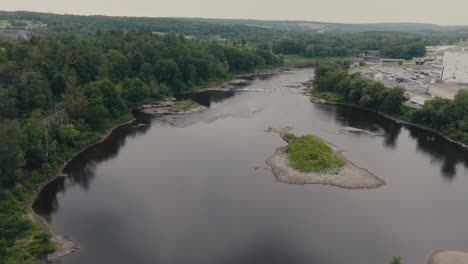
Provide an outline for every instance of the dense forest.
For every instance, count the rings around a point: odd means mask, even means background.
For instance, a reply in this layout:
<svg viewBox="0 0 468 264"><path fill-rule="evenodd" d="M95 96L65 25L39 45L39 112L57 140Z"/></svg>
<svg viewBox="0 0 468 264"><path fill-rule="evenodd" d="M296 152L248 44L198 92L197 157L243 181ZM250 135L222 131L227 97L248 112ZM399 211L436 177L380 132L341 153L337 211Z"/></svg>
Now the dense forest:
<svg viewBox="0 0 468 264"><path fill-rule="evenodd" d="M38 184L57 170L61 164L78 150L98 139L105 130L117 124L131 119L131 108L145 101L163 98L172 94L197 88L228 78L234 74L261 68L281 65L282 59L269 51L248 47L238 47L211 42L186 39L183 35L168 34L163 36L149 32L135 31L113 31L104 33L100 32L80 38L72 34L64 34L31 38L27 41L5 42L0 50L0 146L0 242L0 263L30 263L39 255L51 251L47 236L25 218L25 203Z"/></svg>
<svg viewBox="0 0 468 264"><path fill-rule="evenodd" d="M407 99L402 88L386 88L379 82L366 79L357 74L349 74L347 70L341 68L340 66L332 64L323 64L316 68L313 84L313 94L318 97L326 99L330 101L350 103L359 106L388 114L407 121L440 131L443 134L452 139L468 145L468 90L460 90L453 100L437 98L425 102L424 106L419 109L411 108L404 105Z"/></svg>
<svg viewBox="0 0 468 264"><path fill-rule="evenodd" d="M458 40L452 35L449 39L442 35L429 35L412 33L392 32L363 32L361 33L330 33L319 36L310 36L304 35L296 38L284 37L273 41L272 47L274 52L280 54L290 54L301 55L309 57L351 56L354 50L372 50L379 51L382 57L391 58L411 59L415 57L423 57L426 53L425 46L436 45L442 43L450 43ZM465 39L464 35L460 35L459 39Z"/></svg>

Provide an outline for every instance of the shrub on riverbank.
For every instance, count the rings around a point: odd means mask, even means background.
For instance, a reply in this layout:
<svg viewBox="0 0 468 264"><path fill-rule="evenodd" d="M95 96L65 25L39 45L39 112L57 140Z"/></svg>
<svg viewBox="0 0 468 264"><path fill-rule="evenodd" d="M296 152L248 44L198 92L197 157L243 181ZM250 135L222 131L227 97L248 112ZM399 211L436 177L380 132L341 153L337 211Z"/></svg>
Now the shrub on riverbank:
<svg viewBox="0 0 468 264"><path fill-rule="evenodd" d="M286 136L290 142L287 148L288 157L292 167L302 172L310 173L313 172L325 172L344 166L345 162L338 156L334 152L325 142L311 135L307 135L299 137L287 134Z"/></svg>

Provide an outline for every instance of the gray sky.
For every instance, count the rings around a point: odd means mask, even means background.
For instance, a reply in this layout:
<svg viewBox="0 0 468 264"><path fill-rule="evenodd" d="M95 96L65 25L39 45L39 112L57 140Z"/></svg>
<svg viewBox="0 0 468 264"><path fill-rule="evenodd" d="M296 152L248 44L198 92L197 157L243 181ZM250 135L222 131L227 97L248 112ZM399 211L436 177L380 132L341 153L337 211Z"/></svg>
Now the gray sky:
<svg viewBox="0 0 468 264"><path fill-rule="evenodd" d="M283 0L279 1L275 0L39 0L0 0L0 10L21 10L89 15L93 14L123 16L178 17L238 18L268 19L283 20L308 20L332 22L346 22L350 23L369 22L425 22L446 25L468 25L468 0Z"/></svg>

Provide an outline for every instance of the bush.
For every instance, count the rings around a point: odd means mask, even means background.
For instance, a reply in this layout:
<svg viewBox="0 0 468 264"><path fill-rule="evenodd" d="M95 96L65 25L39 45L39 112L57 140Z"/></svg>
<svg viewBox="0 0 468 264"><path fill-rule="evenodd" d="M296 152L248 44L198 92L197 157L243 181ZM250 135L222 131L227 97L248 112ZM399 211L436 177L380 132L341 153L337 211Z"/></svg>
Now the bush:
<svg viewBox="0 0 468 264"><path fill-rule="evenodd" d="M293 137L287 136L293 140L287 147L288 157L292 167L300 171L308 173L313 172L324 172L344 166L345 162L333 152L333 150L323 141L311 135L306 135L299 137Z"/></svg>
<svg viewBox="0 0 468 264"><path fill-rule="evenodd" d="M393 257L391 262L389 263L392 264L401 264L401 257L397 256Z"/></svg>
<svg viewBox="0 0 468 264"><path fill-rule="evenodd" d="M201 105L191 100L180 100L182 101L178 101L171 107L171 111L177 112L181 112L188 111L192 109L200 106Z"/></svg>

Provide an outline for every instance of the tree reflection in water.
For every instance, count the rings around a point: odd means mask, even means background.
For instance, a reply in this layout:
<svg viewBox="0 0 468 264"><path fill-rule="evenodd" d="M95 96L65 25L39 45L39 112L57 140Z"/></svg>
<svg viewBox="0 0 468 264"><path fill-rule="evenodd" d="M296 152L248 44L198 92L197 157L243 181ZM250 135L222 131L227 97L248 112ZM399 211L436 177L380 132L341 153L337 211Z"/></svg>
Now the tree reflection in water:
<svg viewBox="0 0 468 264"><path fill-rule="evenodd" d="M428 155L435 161L441 163L441 173L444 178L449 181L453 180L456 174L456 168L458 164L462 164L468 168L468 150L445 139L441 136L429 131L415 127L406 125L402 125L392 120L383 117L378 114L350 107L342 106L317 105L317 108L336 120L336 122L342 126L359 128L365 130L378 134L382 134L385 139L384 142L385 146L393 149L397 149L397 140L403 127L409 131L410 137L417 141L417 150Z"/></svg>
<svg viewBox="0 0 468 264"><path fill-rule="evenodd" d="M102 142L87 149L72 160L70 162L63 171L68 176L58 178L43 189L33 205L34 210L48 221L50 221L50 215L58 210L59 207L57 198L58 194L63 193L71 186L78 184L85 190L88 190L95 176L95 171L96 165L104 161L112 159L118 155L119 151L125 144L128 138L132 138L147 132L151 125L151 117L147 115L135 114L137 119L130 124L122 126L115 130Z"/></svg>

